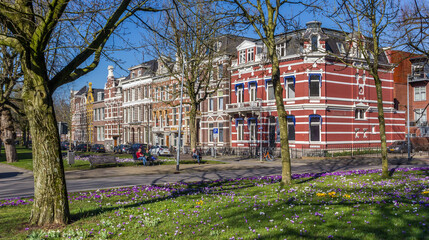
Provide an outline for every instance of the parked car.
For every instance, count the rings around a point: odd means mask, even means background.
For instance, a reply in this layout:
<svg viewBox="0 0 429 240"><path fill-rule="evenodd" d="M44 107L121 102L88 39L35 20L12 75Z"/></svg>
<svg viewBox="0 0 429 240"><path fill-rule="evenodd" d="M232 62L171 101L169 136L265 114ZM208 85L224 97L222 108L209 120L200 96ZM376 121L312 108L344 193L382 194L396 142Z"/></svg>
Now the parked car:
<svg viewBox="0 0 429 240"><path fill-rule="evenodd" d="M387 150L390 153L403 153L408 152L408 146L407 141L396 141L388 147ZM411 152L415 151L414 150L414 149L412 142L410 146L411 148Z"/></svg>
<svg viewBox="0 0 429 240"><path fill-rule="evenodd" d="M133 154L138 151L139 148L142 148L142 152L145 152L147 148L147 144L135 143L136 144L132 144L130 148L129 148L127 152L131 154Z"/></svg>
<svg viewBox="0 0 429 240"><path fill-rule="evenodd" d="M130 146L125 144L120 144L122 145L119 145L115 147L114 146L114 150L113 148L114 152L119 153L125 153L129 151L127 150L131 147Z"/></svg>
<svg viewBox="0 0 429 240"><path fill-rule="evenodd" d="M92 144L91 151L92 152L99 152L97 153L103 152L103 153L105 152L105 148L103 144L94 144L93 146Z"/></svg>
<svg viewBox="0 0 429 240"><path fill-rule="evenodd" d="M150 153L153 155L159 155L157 156L166 155L171 155L171 153L168 147L166 146L154 146L150 149Z"/></svg>
<svg viewBox="0 0 429 240"><path fill-rule="evenodd" d="M61 150L68 150L69 148L69 143L67 142L61 142Z"/></svg>
<svg viewBox="0 0 429 240"><path fill-rule="evenodd" d="M87 147L89 147L90 149L91 145L87 144L80 144L75 147L75 151L76 151L86 152L87 151Z"/></svg>

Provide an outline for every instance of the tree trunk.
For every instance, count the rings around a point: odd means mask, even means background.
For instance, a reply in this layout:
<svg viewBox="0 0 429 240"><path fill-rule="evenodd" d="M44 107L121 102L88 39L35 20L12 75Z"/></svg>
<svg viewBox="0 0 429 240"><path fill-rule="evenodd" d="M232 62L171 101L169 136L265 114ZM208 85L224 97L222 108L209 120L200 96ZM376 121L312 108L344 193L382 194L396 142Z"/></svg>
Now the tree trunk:
<svg viewBox="0 0 429 240"><path fill-rule="evenodd" d="M292 184L291 171L291 162L289 148L288 137L287 114L284 107L283 94L283 88L280 82L280 75L279 64L277 56L273 53L272 62L272 78L273 86L275 90L275 95L276 107L278 115L280 130L281 160L282 158L282 178L281 185L283 186Z"/></svg>
<svg viewBox="0 0 429 240"><path fill-rule="evenodd" d="M1 118L1 136L2 140L4 143L5 149L6 161L9 163L18 161L17 157L15 144L16 136L15 130L14 128L13 121L10 109L5 108L1 108L0 110Z"/></svg>
<svg viewBox="0 0 429 240"><path fill-rule="evenodd" d="M197 130L196 121L197 105L195 104L191 104L190 115L189 114L190 118L190 145L191 151L194 149L196 149L197 141Z"/></svg>
<svg viewBox="0 0 429 240"><path fill-rule="evenodd" d="M381 143L382 166L382 178L388 178L389 176L388 164L387 149L386 137L385 128L385 122L383 105L381 81L378 75L375 75L374 78L376 88L377 96L378 120L379 118L379 131Z"/></svg>
<svg viewBox="0 0 429 240"><path fill-rule="evenodd" d="M40 61L32 60L32 69L27 68L27 64L22 64L25 79L23 89L23 97L24 109L29 122L32 139L33 166L34 184L34 201L30 219L31 224L43 225L56 224L66 224L69 220L69 210L66 185L64 171L57 125L54 112L52 98L47 86L47 75L43 68L37 65Z"/></svg>

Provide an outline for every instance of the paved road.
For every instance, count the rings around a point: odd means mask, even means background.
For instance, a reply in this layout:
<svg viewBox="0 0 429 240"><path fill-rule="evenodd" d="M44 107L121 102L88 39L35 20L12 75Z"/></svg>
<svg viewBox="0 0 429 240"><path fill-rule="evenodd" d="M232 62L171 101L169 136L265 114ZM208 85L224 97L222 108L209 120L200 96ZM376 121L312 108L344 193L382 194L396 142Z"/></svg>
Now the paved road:
<svg viewBox="0 0 429 240"><path fill-rule="evenodd" d="M252 160L246 160L244 161L230 161L226 164L208 165L182 165L180 174L175 173L174 166L154 166L148 167L138 166L132 167L102 168L84 171L74 171L66 173L67 185L68 191L72 192L105 188L125 186L159 184L177 182L181 181L186 182L206 180L225 179L255 176L277 175L281 173L281 162L266 162L262 163ZM33 176L31 172L17 168L4 164L0 164L0 199L19 197L32 196L34 191L33 184ZM297 160L292 162L292 173L319 172L326 172L359 169L379 168L381 162L376 159L336 159L334 160L313 160L309 161ZM429 166L429 159L418 159L411 162L400 160L391 161L391 167Z"/></svg>

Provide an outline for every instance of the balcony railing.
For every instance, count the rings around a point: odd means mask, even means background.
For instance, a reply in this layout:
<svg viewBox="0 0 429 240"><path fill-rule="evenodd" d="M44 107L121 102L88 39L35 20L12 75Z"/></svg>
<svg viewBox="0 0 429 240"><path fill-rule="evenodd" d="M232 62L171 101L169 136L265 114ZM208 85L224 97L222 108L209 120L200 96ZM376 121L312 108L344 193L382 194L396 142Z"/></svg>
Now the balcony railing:
<svg viewBox="0 0 429 240"><path fill-rule="evenodd" d="M228 104L226 105L226 109L225 111L229 113L240 112L245 112L260 111L261 109L261 107L260 102L252 101L254 102L247 102Z"/></svg>
<svg viewBox="0 0 429 240"><path fill-rule="evenodd" d="M415 72L411 75L410 82L428 81L429 81L429 72L424 71L426 72L420 71L422 72Z"/></svg>

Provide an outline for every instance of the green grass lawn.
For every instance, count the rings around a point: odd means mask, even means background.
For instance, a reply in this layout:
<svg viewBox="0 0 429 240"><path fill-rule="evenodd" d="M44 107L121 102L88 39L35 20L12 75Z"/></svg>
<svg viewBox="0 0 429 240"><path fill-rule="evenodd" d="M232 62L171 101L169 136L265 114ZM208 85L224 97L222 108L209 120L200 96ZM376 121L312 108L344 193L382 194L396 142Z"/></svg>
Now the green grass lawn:
<svg viewBox="0 0 429 240"><path fill-rule="evenodd" d="M17 156L19 160L18 162L10 163L6 162L5 154L0 155L0 163L6 163L18 167L32 171L33 169L32 153L31 149L27 149L23 147L17 147ZM75 163L70 166L65 158L63 161L64 163L65 171L76 170L87 170L91 168L88 161L84 160L75 159ZM175 165L176 163L173 157L168 157L160 156L159 159L164 161L159 162L162 165ZM87 157L90 155L103 155L107 153L84 152L75 152L75 156L82 157ZM121 160L132 159L132 154L118 154L108 153L117 157ZM133 162L119 162L117 167L127 166L133 166L137 165ZM223 162L217 161L207 160L203 160L201 164L223 164ZM192 160L183 160L179 163L184 164L195 164L196 162ZM65 154L68 151L61 151ZM115 167L117 166L105 166L108 167Z"/></svg>
<svg viewBox="0 0 429 240"><path fill-rule="evenodd" d="M18 204L14 206L0 202L0 236L6 239L56 239L64 238L79 239L330 239L429 239L429 167L415 171L401 170L395 172L392 179L385 180L380 178L380 173L373 170L322 175L305 175L295 176L294 185L283 189L279 187L279 176L246 178L242 179L192 183L180 183L158 186L142 186L75 193L69 195L72 221L70 225L57 229L40 229L26 224L31 209L31 199L11 200Z"/></svg>

